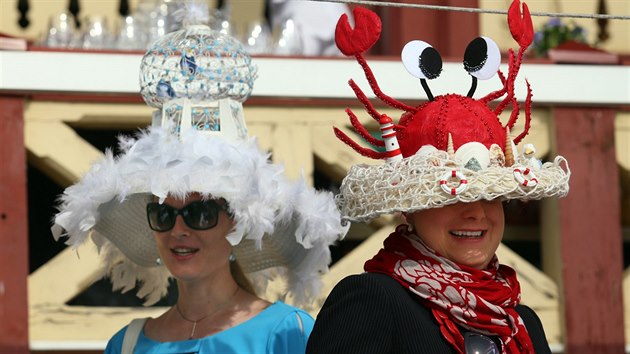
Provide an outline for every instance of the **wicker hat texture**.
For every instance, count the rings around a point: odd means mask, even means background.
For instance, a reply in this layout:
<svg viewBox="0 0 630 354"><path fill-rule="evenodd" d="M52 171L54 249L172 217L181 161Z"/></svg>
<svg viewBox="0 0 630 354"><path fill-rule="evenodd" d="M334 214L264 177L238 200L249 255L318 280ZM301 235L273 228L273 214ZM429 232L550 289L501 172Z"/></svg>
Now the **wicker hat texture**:
<svg viewBox="0 0 630 354"><path fill-rule="evenodd" d="M284 176L282 167L269 162L269 155L259 149L254 138L248 138L241 104L250 95L257 70L238 41L202 25L194 25L167 35L154 44L142 59L140 81L142 94L147 104L159 109L154 114L152 127L141 131L136 136L120 138L119 147L122 152L116 156L109 150L101 161L96 162L81 180L64 191L53 228L55 239L66 235L68 245L78 246L92 239L104 258L104 274L111 279L115 289L130 290L139 285L138 296L153 304L166 294L169 275L168 270L157 261L159 257L152 232L147 222L146 204L155 197L162 203L167 196L182 198L195 191L207 198L225 198L236 225L227 236L237 261L260 294L264 294L268 281L281 277L287 281L287 292L282 294L283 300L304 305L319 293L320 273L327 271L330 260L329 246L345 235L347 228L341 225L339 213L331 193L314 190L302 181L290 181Z"/></svg>
<svg viewBox="0 0 630 354"><path fill-rule="evenodd" d="M512 131L519 116L519 105L514 94L514 86L524 53L533 40L533 27L527 6L523 3L523 12L518 0L514 0L508 12L508 24L513 37L519 45L517 54L510 48L507 77L498 69L501 61L499 47L488 37L478 37L470 42L464 56L464 69L472 76L472 86L466 95L450 93L434 97L426 81L438 77L442 70L442 61L438 51L426 42L415 40L406 44L401 55L404 66L411 75L418 78L428 98L427 102L417 107L400 102L382 92L373 73L363 55L380 38L381 22L375 13L360 7L354 7L354 29L350 25L346 15L341 16L336 27L336 42L343 54L354 57L362 68L372 91L384 104L403 112L397 123L392 118L378 112L366 95L352 79L349 84L369 114L380 126L380 138L372 136L352 110L345 109L355 132L376 149L363 147L342 131L334 127L336 136L359 153L370 158L386 160L383 164L370 165L362 164L353 166L344 179L337 199L344 221L366 221L384 214L399 212L410 212L440 207L458 202L500 199L534 200L549 197L562 197L568 193L570 173L567 161L561 156L555 157L552 162L543 163L534 157L535 149L532 144L524 144L521 151L517 146L528 133L530 127L532 89L527 81L524 130L520 132ZM478 79L486 80L498 73L503 85L498 90L478 99L473 98ZM508 107L512 110L509 120L503 124L498 116ZM499 103L492 109L489 104L499 99Z"/></svg>

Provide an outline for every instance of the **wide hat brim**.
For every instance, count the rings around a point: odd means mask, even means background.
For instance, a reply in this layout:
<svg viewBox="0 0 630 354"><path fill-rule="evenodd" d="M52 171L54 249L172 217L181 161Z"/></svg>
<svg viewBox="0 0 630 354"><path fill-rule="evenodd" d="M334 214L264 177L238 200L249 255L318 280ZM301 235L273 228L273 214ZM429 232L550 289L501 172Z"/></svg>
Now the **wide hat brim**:
<svg viewBox="0 0 630 354"><path fill-rule="evenodd" d="M340 215L331 193L314 191L302 181L293 182L286 179L280 166L270 163L267 155L258 149L254 140L239 142L230 142L191 129L179 140L160 128L154 128L140 134L137 139L123 138L120 144L124 151L117 158L108 152L104 159L94 164L89 172L76 184L65 190L52 232L56 237L67 236L69 245L77 246L85 242L90 236L101 250L105 259L104 270L111 279L115 288L130 289L140 282L139 296L146 297L148 303L155 302L165 294L168 283L168 271L156 262L159 256L152 231L147 224L146 203L155 198L162 200L168 196L184 198L190 193L197 192L207 198L222 198L227 201L235 222L234 228L227 236L239 264L255 285L264 288L268 280L273 280L273 274L281 273L287 278L289 295L294 298L296 303L307 301L317 295L320 273L327 271L330 260L329 246L344 235L348 228L340 224Z"/></svg>
<svg viewBox="0 0 630 354"><path fill-rule="evenodd" d="M494 166L477 171L466 168L461 162L449 157L447 151L437 151L427 155L414 155L396 162L373 165L353 165L342 183L336 200L344 221L365 222L383 215L401 212L407 213L441 207L459 202L472 202L480 200L535 200L551 197L565 197L569 190L570 172L567 161L561 156L556 157L554 161L538 165L537 161L520 158L510 167Z"/></svg>

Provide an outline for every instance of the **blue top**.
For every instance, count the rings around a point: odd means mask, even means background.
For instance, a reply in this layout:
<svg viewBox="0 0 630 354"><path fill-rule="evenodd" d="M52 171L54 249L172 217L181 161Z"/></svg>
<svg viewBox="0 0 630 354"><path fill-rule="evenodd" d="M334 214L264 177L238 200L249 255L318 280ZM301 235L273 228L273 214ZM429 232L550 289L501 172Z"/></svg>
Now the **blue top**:
<svg viewBox="0 0 630 354"><path fill-rule="evenodd" d="M171 342L159 342L145 336L142 330L134 350L134 354L178 354L185 353L198 354L233 353L264 354L282 354L304 353L308 339L314 324L314 320L309 314L302 310L277 301L252 318L233 327L203 338ZM120 354L123 338L128 326L125 326L110 339L105 350L105 354Z"/></svg>

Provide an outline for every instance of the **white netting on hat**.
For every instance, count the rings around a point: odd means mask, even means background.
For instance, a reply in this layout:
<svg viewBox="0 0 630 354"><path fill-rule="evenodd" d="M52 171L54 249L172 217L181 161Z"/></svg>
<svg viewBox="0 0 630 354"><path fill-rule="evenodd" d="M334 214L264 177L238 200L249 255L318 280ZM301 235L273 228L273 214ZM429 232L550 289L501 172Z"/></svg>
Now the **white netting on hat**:
<svg viewBox="0 0 630 354"><path fill-rule="evenodd" d="M471 202L479 200L506 199L535 200L548 197L562 197L568 194L570 173L567 161L561 156L556 157L554 161L545 163L534 171L526 159L518 158L515 164L510 167L491 166L477 172L466 168L443 151L438 151L425 155L415 155L397 162L378 165L356 165L352 167L342 183L337 199L344 220L364 222L384 214L399 212L411 212L425 209L436 208L458 202ZM524 173L527 179L536 178L527 185L523 185L523 179L519 180ZM445 178L451 175L455 178Z"/></svg>

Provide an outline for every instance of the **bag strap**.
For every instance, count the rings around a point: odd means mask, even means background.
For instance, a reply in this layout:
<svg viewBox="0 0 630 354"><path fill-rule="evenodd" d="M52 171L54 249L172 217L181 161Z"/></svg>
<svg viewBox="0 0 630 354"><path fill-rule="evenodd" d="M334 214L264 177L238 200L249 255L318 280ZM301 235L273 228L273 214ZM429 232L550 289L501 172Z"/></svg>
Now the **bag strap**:
<svg viewBox="0 0 630 354"><path fill-rule="evenodd" d="M145 323L148 318L137 318L132 320L128 326L123 339L121 350L121 354L133 354L134 349L136 345L138 338L142 330Z"/></svg>

